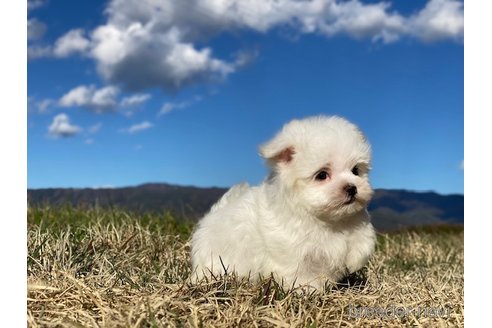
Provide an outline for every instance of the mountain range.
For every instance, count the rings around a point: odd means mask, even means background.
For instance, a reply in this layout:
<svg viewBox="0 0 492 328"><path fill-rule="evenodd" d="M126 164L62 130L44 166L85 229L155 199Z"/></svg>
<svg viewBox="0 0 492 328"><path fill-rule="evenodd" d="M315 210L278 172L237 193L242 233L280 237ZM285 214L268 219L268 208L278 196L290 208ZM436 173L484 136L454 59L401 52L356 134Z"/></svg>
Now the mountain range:
<svg viewBox="0 0 492 328"><path fill-rule="evenodd" d="M149 183L137 186L117 188L85 188L81 189L67 188L27 189L27 197L29 206L42 206L46 205L55 206L69 205L76 206L99 206L105 208L118 208L131 211L145 212L169 211L180 219L195 221L205 214L214 203L228 190L219 187L204 188L174 185L162 183ZM418 192L402 190L376 189L369 208L375 228L380 231L388 231L417 226L450 224L455 225L464 225L464 196L459 194L449 195L441 195L434 192Z"/></svg>

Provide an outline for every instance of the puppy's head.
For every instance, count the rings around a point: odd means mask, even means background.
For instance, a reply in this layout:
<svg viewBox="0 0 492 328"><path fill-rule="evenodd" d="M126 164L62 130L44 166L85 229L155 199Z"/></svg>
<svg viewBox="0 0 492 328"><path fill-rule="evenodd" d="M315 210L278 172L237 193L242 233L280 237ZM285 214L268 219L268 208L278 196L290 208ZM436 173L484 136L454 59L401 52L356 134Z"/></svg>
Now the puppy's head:
<svg viewBox="0 0 492 328"><path fill-rule="evenodd" d="M287 198L286 200L296 207L300 207L321 219L330 220L337 220L360 211L366 207L373 194L368 177L370 167L371 153L370 146L362 133L355 125L340 117L317 116L304 119L291 121L270 141L260 147L260 155L266 159L272 170L272 177L282 190L280 194Z"/></svg>

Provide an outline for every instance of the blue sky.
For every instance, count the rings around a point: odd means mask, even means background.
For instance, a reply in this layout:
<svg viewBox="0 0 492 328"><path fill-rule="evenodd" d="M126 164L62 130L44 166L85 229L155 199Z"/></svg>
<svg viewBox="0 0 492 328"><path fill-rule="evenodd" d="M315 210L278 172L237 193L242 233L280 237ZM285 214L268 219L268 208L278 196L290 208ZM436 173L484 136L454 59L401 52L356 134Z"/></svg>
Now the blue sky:
<svg viewBox="0 0 492 328"><path fill-rule="evenodd" d="M28 1L28 188L126 186L149 182L162 182L202 186L228 186L241 181L260 183L267 170L257 153L258 145L268 140L285 123L292 119L318 114L341 115L356 123L366 134L373 147L373 167L371 178L374 187L437 191L441 193L463 193L463 7L461 2L448 0L382 2L319 0L298 2L294 0L241 2L204 0L196 1L138 1L126 0L69 2L60 0Z"/></svg>

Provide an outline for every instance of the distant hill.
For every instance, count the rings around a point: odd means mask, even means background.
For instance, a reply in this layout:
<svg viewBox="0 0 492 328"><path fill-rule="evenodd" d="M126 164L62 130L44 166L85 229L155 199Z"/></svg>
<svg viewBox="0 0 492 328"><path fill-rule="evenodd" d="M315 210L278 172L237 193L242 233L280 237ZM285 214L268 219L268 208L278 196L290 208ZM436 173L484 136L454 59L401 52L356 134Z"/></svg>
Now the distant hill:
<svg viewBox="0 0 492 328"><path fill-rule="evenodd" d="M92 189L88 188L81 189L65 188L27 189L27 198L30 206L43 205L62 205L115 207L133 211L144 212L170 211L180 218L196 220L206 213L214 202L215 202L226 192L226 188L201 188L190 186L180 186L161 183L152 183L133 187ZM403 190L395 190L377 189L369 207L373 222L377 230L385 231L414 226L445 224L464 224L464 195L442 195L432 192L415 192Z"/></svg>
<svg viewBox="0 0 492 328"><path fill-rule="evenodd" d="M442 195L432 192L415 192L403 190L395 190L377 189L368 208L373 218L373 223L378 230L392 230L412 226L444 224L464 224L464 195Z"/></svg>

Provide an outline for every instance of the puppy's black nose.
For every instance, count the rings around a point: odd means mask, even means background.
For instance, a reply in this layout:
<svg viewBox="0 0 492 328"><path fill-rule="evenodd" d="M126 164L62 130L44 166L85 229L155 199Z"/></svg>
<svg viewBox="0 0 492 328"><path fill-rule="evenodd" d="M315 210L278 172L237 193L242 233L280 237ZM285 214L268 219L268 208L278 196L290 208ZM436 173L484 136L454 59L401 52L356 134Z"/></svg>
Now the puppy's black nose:
<svg viewBox="0 0 492 328"><path fill-rule="evenodd" d="M357 187L353 184L347 184L344 189L348 196L350 197L354 197L357 193Z"/></svg>

